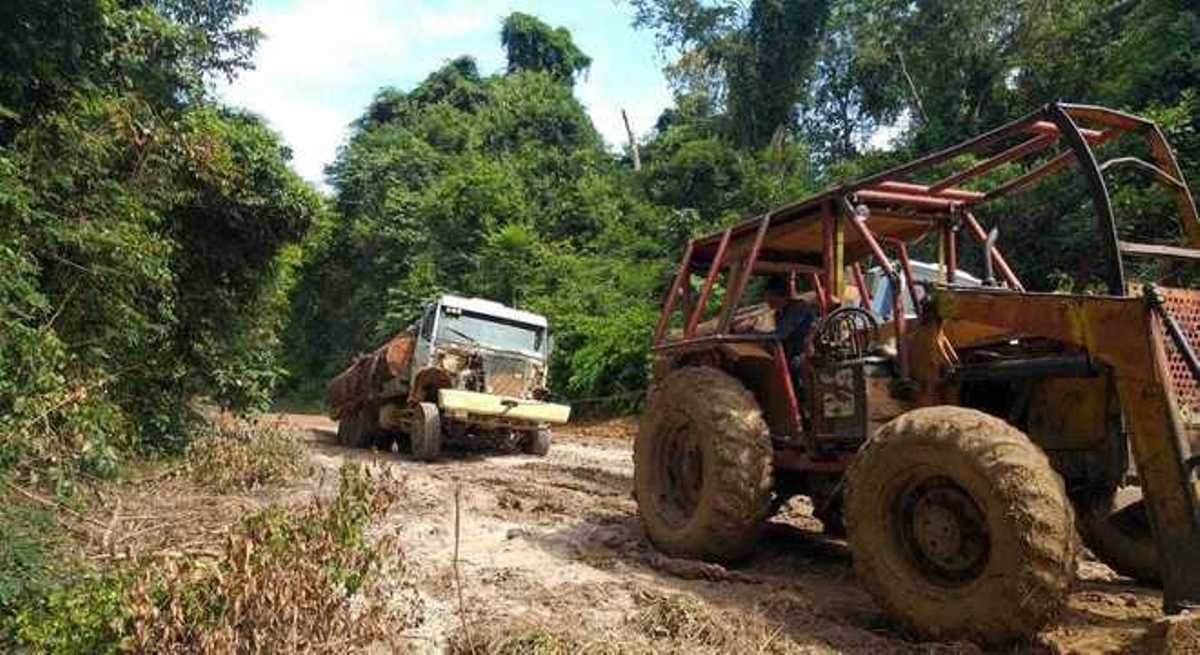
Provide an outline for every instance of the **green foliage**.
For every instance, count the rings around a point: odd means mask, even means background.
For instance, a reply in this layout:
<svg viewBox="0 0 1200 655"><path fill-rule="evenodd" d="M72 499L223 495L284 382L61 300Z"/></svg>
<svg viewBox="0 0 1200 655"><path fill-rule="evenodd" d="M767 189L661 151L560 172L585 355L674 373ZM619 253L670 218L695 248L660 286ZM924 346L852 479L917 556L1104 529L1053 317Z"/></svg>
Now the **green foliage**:
<svg viewBox="0 0 1200 655"><path fill-rule="evenodd" d="M0 567L0 651L20 646L35 652L74 653L95 653L116 652L121 631L129 614L121 603L127 581L118 574L103 574L82 566L75 558L62 555L69 541L58 525L54 516L44 509L16 501L9 497L0 509Z"/></svg>
<svg viewBox="0 0 1200 655"><path fill-rule="evenodd" d="M801 98L828 19L831 2L827 0L769 0L706 2L695 0L631 0L635 13L635 25L655 30L663 48L676 48L685 53L679 62L668 68L678 88L710 95L712 104L725 107L727 115L723 132L737 144L751 149L764 148L794 127L797 103Z"/></svg>
<svg viewBox="0 0 1200 655"><path fill-rule="evenodd" d="M592 60L575 46L568 30L564 28L552 28L536 17L515 11L502 22L501 42L507 53L509 72L530 71L546 72L559 81L572 84L577 76L590 66Z"/></svg>
<svg viewBox="0 0 1200 655"><path fill-rule="evenodd" d="M59 538L51 516L14 503L0 510L0 525L6 537L0 548L0 649L44 653L182 652L233 652L247 649L260 650L283 642L309 644L315 651L387 643L395 629L411 619L411 608L404 608L391 593L405 583L395 542L372 531L397 499L397 481L350 464L340 468L338 493L332 498L297 507L270 506L239 521L231 530L224 550L216 560L138 559L125 568L101 572L65 552L69 542ZM297 616L296 607L307 608Z"/></svg>
<svg viewBox="0 0 1200 655"><path fill-rule="evenodd" d="M246 518L231 530L226 549L216 561L203 566L189 561L165 569L143 568L133 589L122 599L131 617L125 636L131 650L215 653L270 650L285 642L303 650L326 651L388 646L396 649L395 630L413 625L413 610L393 593L406 583L397 545L390 536L371 532L398 498L396 481L348 463L340 469L338 494L332 499L292 508L271 506Z"/></svg>
<svg viewBox="0 0 1200 655"><path fill-rule="evenodd" d="M550 378L557 389L575 396L643 385L648 334L644 319L657 302L664 254L674 248L653 238L664 215L641 197L631 172L621 169L605 148L582 106L561 76L541 66L522 65L503 75L480 79L462 57L435 72L410 92L384 90L363 115L351 140L330 169L340 219L318 226L304 247L305 263L294 301L295 313L288 335L294 370L302 372L295 385L330 376L353 354L370 349L414 319L429 299L442 291L481 296L543 312L550 318L558 339ZM637 306L623 343L615 337L593 347L590 372L571 383L574 353L601 329L594 318ZM608 371L620 371L620 381L607 378Z"/></svg>
<svg viewBox="0 0 1200 655"><path fill-rule="evenodd" d="M51 549L58 536L53 517L46 511L13 502L7 502L0 509L0 526L5 537L0 543L0 630L5 632L8 628L5 622L20 609L24 600L41 592L49 585L52 556Z"/></svg>
<svg viewBox="0 0 1200 655"><path fill-rule="evenodd" d="M89 573L67 583L53 587L43 596L21 607L5 626L14 642L35 652L58 653L116 653L121 651L122 642L132 614L126 599L129 582L120 575Z"/></svg>
<svg viewBox="0 0 1200 655"><path fill-rule="evenodd" d="M71 0L64 3L30 2L5 8L14 20L0 20L0 38L6 53L0 104L8 109L0 123L0 259L5 273L0 293L0 468L24 464L63 490L79 469L100 476L112 474L122 454L136 447L169 448L183 444L189 401L204 396L227 408L242 410L264 405L281 370L275 357L298 253L291 249L321 210L320 198L286 166L287 152L259 119L214 105L203 96L206 76L234 74L248 63L258 33L235 26L247 3L241 0L154 3Z"/></svg>

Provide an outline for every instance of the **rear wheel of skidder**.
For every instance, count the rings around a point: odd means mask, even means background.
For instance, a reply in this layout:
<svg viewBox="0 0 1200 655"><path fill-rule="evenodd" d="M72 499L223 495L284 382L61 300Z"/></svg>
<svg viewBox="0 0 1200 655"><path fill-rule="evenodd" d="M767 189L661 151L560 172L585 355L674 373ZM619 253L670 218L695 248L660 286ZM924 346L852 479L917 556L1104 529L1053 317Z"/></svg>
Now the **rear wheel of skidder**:
<svg viewBox="0 0 1200 655"><path fill-rule="evenodd" d="M965 638L995 646L1033 635L1061 610L1074 579L1077 544L1073 512L1061 481L1044 454L1021 432L1001 420L974 410L955 407L933 407L911 411L881 428L847 473L846 525L856 573L866 588L895 620L911 631L936 640Z"/></svg>
<svg viewBox="0 0 1200 655"><path fill-rule="evenodd" d="M524 443L523 448L526 453L537 456L542 457L546 456L550 449L552 438L552 433L549 427L543 426L532 431L528 434Z"/></svg>
<svg viewBox="0 0 1200 655"><path fill-rule="evenodd" d="M662 551L675 556L728 562L746 556L756 544L769 512L772 487L772 451L767 427L755 398L739 381L720 370L706 367L686 367L670 373L651 393L635 444L635 489L641 521L650 540Z"/></svg>
<svg viewBox="0 0 1200 655"><path fill-rule="evenodd" d="M442 442L440 413L436 405L428 402L422 402L415 407L410 437L413 456L418 460L427 461L433 461L440 455Z"/></svg>

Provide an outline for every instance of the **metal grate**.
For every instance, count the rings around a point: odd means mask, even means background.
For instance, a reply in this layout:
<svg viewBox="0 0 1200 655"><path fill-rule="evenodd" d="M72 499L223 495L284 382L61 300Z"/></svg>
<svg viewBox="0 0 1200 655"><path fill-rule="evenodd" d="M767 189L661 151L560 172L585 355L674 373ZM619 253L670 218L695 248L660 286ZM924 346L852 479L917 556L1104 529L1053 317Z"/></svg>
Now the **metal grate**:
<svg viewBox="0 0 1200 655"><path fill-rule="evenodd" d="M1168 371L1172 381L1177 401L1185 423L1190 426L1200 425L1200 385L1192 375L1182 354L1175 346L1170 337L1165 336ZM1200 350L1200 291L1171 288L1160 288L1168 312L1178 323L1184 334L1194 349Z"/></svg>
<svg viewBox="0 0 1200 655"><path fill-rule="evenodd" d="M518 398L524 398L531 372L529 361L519 358L493 354L484 354L484 365L485 384L489 393Z"/></svg>

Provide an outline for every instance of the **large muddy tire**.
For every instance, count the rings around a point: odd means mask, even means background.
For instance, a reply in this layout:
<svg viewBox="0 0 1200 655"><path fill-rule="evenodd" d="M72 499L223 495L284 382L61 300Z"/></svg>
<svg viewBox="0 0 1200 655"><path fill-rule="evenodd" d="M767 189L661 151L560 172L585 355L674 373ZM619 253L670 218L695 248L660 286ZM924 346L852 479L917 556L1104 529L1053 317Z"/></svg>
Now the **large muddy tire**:
<svg viewBox="0 0 1200 655"><path fill-rule="evenodd" d="M934 407L914 410L885 425L865 447L847 474L845 513L848 540L858 578L889 614L907 630L933 640L968 639L990 645L1000 645L1031 636L1059 613L1074 581L1077 545L1073 512L1062 482L1045 456L1024 434L1001 420L978 411L954 407Z"/></svg>
<svg viewBox="0 0 1200 655"><path fill-rule="evenodd" d="M547 455L550 449L552 440L552 432L550 428L544 426L530 432L527 436L523 444L523 451L534 456L543 457Z"/></svg>
<svg viewBox="0 0 1200 655"><path fill-rule="evenodd" d="M1119 574L1147 585L1160 586L1162 579L1160 556L1150 523L1142 492L1139 487L1125 487L1088 502L1079 508L1079 528L1085 544L1097 558ZM1196 491L1200 494L1200 482L1196 482Z"/></svg>
<svg viewBox="0 0 1200 655"><path fill-rule="evenodd" d="M418 404L415 408L410 436L412 453L415 458L422 461L433 461L439 457L442 447L442 434L440 414L438 408L434 403L423 402Z"/></svg>
<svg viewBox="0 0 1200 655"><path fill-rule="evenodd" d="M772 451L768 429L755 398L738 380L719 370L705 367L686 367L670 373L650 394L635 444L635 491L641 522L650 540L661 550L673 556L726 562L745 557L754 548L769 514L772 489Z"/></svg>

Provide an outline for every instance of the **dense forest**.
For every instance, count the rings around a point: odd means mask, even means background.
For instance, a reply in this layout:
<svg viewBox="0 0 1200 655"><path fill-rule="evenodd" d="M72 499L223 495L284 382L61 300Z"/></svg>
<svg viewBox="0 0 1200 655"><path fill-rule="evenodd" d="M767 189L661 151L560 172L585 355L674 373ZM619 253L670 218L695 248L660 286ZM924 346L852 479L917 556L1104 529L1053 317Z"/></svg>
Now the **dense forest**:
<svg viewBox="0 0 1200 655"><path fill-rule="evenodd" d="M26 0L0 9L0 467L66 484L79 472L103 477L129 454L180 448L198 402L238 411L261 409L279 395L313 399L328 375L414 318L423 301L444 290L487 297L547 314L558 332L551 381L564 399L608 398L612 409L631 406L644 391L648 335L673 264L685 239L836 183L951 143L1059 98L1107 105L1149 115L1162 123L1190 179L1200 178L1200 9L1187 0L969 0L713 0L627 0L634 27L656 35L676 101L637 144L637 167L629 144L605 145L573 90L592 62L567 30L515 13L496 26L508 60L503 71L481 71L469 53L446 63L412 88L380 88L327 172L332 193L325 197L289 170L289 150L262 119L214 100L211 83L251 67L259 31L241 26L250 0ZM1036 203L1043 218L1007 225L1002 241L1032 287L1049 288L1085 278L1091 239L1075 188L1058 182L989 218L1027 214ZM1168 235L1159 208L1132 185L1115 197L1123 230Z"/></svg>
<svg viewBox="0 0 1200 655"><path fill-rule="evenodd" d="M648 337L673 264L687 238L818 190L967 138L1058 99L1102 104L1148 114L1162 123L1190 178L1200 176L1200 11L1182 0L1098 3L1093 0L1005 1L763 0L748 3L689 0L632 0L635 26L657 35L676 100L638 144L640 169L634 170L631 148L614 157L597 135L571 87L591 62L566 32L519 13L506 18L499 35L508 57L507 69L485 76L468 55L448 63L412 89L383 88L354 125L353 135L329 170L334 210L309 234L286 342L292 383L309 396L353 354L367 349L415 318L422 301L443 290L488 297L548 314L559 336L551 374L556 393L570 400L605 398L604 408L628 407L643 395ZM1001 206L984 218L1005 223L1002 243L1032 288L1049 288L1088 278L1087 262L1096 242L1082 190L1069 181L1041 185L1031 196ZM1162 222L1163 208L1133 185L1121 188L1115 200L1124 229L1144 239L1177 234L1178 226ZM880 130L895 134L885 149L870 146Z"/></svg>

